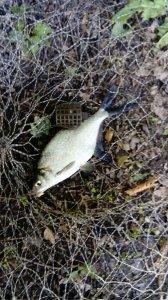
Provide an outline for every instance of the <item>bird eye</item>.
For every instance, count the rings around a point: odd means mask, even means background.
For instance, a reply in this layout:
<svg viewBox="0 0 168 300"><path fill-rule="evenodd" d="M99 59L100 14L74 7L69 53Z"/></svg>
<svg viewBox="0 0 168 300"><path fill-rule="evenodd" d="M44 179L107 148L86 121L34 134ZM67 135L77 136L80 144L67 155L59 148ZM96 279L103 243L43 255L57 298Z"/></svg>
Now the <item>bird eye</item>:
<svg viewBox="0 0 168 300"><path fill-rule="evenodd" d="M37 181L35 185L36 186L40 186L41 185L41 181Z"/></svg>

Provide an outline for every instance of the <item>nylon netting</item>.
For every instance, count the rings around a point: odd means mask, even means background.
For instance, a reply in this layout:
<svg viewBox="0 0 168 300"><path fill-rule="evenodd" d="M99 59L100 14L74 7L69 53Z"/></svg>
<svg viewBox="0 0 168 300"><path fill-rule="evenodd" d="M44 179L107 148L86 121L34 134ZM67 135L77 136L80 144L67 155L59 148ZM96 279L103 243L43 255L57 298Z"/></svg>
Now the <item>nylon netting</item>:
<svg viewBox="0 0 168 300"><path fill-rule="evenodd" d="M1 127L0 148L1 155L0 186L1 193L0 200L1 221L0 238L0 299L67 299L93 299L97 300L134 299L138 300L147 299L167 299L167 257L168 253L167 212L167 140L163 133L165 126L163 115L156 115L159 102L168 95L166 88L168 75L165 75L167 64L167 52L161 52L157 57L153 55L152 49L154 41L153 22L143 22L138 15L131 21L136 25L133 32L126 37L120 38L113 37L111 32L112 26L110 21L113 14L121 8L126 1L97 1L67 0L39 1L0 1L0 123ZM35 198L30 194L35 177L37 162L41 151L50 139L58 130L55 121L55 106L59 103L79 102L82 106L82 110L91 114L97 111L112 81L118 88L116 104L132 101L138 102L136 109L106 122L106 127L112 135L109 143L106 129L106 148L113 158L113 165L105 165L100 160L92 159L96 170L90 174L80 173L52 188L40 198ZM132 197L125 194L125 190L150 177L157 176L158 180L152 187ZM35 124L35 116L49 120L51 127L48 133L37 137L32 131L32 124ZM36 24L44 24L47 34L43 35L40 30L35 32Z"/></svg>

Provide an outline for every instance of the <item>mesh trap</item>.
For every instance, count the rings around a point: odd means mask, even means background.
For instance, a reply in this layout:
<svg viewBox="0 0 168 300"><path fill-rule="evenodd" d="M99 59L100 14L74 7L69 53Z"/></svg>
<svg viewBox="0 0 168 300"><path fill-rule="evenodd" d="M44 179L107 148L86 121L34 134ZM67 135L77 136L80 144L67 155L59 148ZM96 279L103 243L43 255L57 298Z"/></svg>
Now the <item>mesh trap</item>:
<svg viewBox="0 0 168 300"><path fill-rule="evenodd" d="M56 125L64 128L75 127L79 126L81 124L82 120L82 114L81 105L78 103L63 103L56 106Z"/></svg>

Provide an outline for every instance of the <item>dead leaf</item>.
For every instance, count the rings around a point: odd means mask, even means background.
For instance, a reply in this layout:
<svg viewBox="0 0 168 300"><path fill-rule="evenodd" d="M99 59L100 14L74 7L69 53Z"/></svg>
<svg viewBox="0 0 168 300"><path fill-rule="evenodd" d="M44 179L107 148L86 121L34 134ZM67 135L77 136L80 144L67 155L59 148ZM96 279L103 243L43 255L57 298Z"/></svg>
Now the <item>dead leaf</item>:
<svg viewBox="0 0 168 300"><path fill-rule="evenodd" d="M140 192L145 190L151 188L155 182L158 178L157 176L150 176L147 180L142 183L139 184L135 187L131 189L125 191L125 193L129 195L129 196L133 196Z"/></svg>
<svg viewBox="0 0 168 300"><path fill-rule="evenodd" d="M12 260L12 258L10 259L6 258L5 261L6 264L9 265L15 270L18 268L18 261L17 260L13 258Z"/></svg>
<svg viewBox="0 0 168 300"><path fill-rule="evenodd" d="M167 101L167 97L162 96L159 92L159 90L154 96L154 101L152 102L151 107L152 112L153 112L158 116L159 116L160 119L164 121L166 120L168 116L167 111L167 105L168 107Z"/></svg>
<svg viewBox="0 0 168 300"><path fill-rule="evenodd" d="M53 244L55 243L55 237L52 231L47 227L46 228L44 231L44 239L50 241L52 245Z"/></svg>
<svg viewBox="0 0 168 300"><path fill-rule="evenodd" d="M145 39L146 41L151 43L151 41L153 41L156 37L156 35L154 31L154 27L156 30L156 28L158 25L159 24L155 25L156 23L154 25L154 21L153 24L146 30L148 31L144 31Z"/></svg>
<svg viewBox="0 0 168 300"><path fill-rule="evenodd" d="M161 120L165 121L167 118L167 98L166 96L162 96L157 85L153 85L150 90L150 94L152 95L154 100L153 101L151 104L151 111L155 113Z"/></svg>
<svg viewBox="0 0 168 300"><path fill-rule="evenodd" d="M82 100L86 102L89 101L90 101L90 94L86 93L88 92L83 92L81 91L80 90L79 95L82 99Z"/></svg>
<svg viewBox="0 0 168 300"><path fill-rule="evenodd" d="M159 183L164 186L168 188L168 174L163 174L165 175L161 174L159 176Z"/></svg>
<svg viewBox="0 0 168 300"><path fill-rule="evenodd" d="M75 50L72 49L72 50L67 51L67 56L71 58L76 59L77 58L77 54L76 54Z"/></svg>
<svg viewBox="0 0 168 300"><path fill-rule="evenodd" d="M133 136L130 142L130 147L133 151L136 147L136 145L140 143L140 139L134 136Z"/></svg>
<svg viewBox="0 0 168 300"><path fill-rule="evenodd" d="M130 225L130 230L134 232L137 231L139 231L140 228L139 228L138 224L132 222Z"/></svg>
<svg viewBox="0 0 168 300"><path fill-rule="evenodd" d="M161 65L158 65L158 60L156 59L152 59L147 62L145 61L140 67L137 71L137 76L142 77L148 77L150 75L154 75L155 78L159 80L163 81L167 80L168 76L168 70L166 68L168 67L161 63Z"/></svg>
<svg viewBox="0 0 168 300"><path fill-rule="evenodd" d="M121 149L125 151L129 151L130 150L130 146L129 143L124 143L118 142L117 144L120 148Z"/></svg>
<svg viewBox="0 0 168 300"><path fill-rule="evenodd" d="M119 167L123 167L125 163L129 161L129 156L122 156L118 157L117 163Z"/></svg>
<svg viewBox="0 0 168 300"><path fill-rule="evenodd" d="M168 241L166 239L162 239L160 242L161 246L160 244L160 254L155 263L155 267L159 269L158 276L158 284L159 288L162 287L164 281L165 273L164 266L165 268L165 263L167 259L168 251Z"/></svg>
<svg viewBox="0 0 168 300"><path fill-rule="evenodd" d="M137 72L137 76L144 77L145 77L149 76L152 72L155 66L156 62L157 61L152 60L147 62L146 61L142 64Z"/></svg>
<svg viewBox="0 0 168 300"><path fill-rule="evenodd" d="M163 199L167 197L168 195L168 188L166 187L160 187L160 188L154 191L153 195L155 196Z"/></svg>
<svg viewBox="0 0 168 300"><path fill-rule="evenodd" d="M137 72L136 75L140 77L146 77L150 75L151 73L151 69L149 69L145 66L142 65Z"/></svg>
<svg viewBox="0 0 168 300"><path fill-rule="evenodd" d="M156 66L154 70L154 75L156 78L157 79L163 81L167 79L168 77L168 70L166 70L165 71L164 66Z"/></svg>
<svg viewBox="0 0 168 300"><path fill-rule="evenodd" d="M82 21L81 22L81 28L83 31L84 32L88 32L88 21L86 13L83 17Z"/></svg>
<svg viewBox="0 0 168 300"><path fill-rule="evenodd" d="M114 133L114 131L112 129L108 128L107 127L105 135L105 139L107 143L110 143L113 137Z"/></svg>
<svg viewBox="0 0 168 300"><path fill-rule="evenodd" d="M157 85L153 85L150 90L150 94L153 96L155 96L158 92L158 86Z"/></svg>

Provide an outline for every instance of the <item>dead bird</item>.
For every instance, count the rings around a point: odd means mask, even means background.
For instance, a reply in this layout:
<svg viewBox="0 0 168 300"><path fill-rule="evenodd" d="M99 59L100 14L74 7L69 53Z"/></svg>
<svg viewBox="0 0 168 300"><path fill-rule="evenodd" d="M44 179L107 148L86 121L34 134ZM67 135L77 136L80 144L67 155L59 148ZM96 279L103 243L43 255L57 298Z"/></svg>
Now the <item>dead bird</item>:
<svg viewBox="0 0 168 300"><path fill-rule="evenodd" d="M37 180L33 187L32 194L39 198L46 190L71 176L79 170L88 170L90 167L88 161L94 154L98 158L100 158L106 162L110 162L110 155L105 152L103 144L102 137L99 132L102 122L107 118L116 116L133 108L136 103L129 103L112 108L113 101L116 97L116 87L112 85L99 110L92 116L83 122L79 127L72 129L62 130L55 135L48 144L43 151L40 159L38 163L38 173Z"/></svg>

